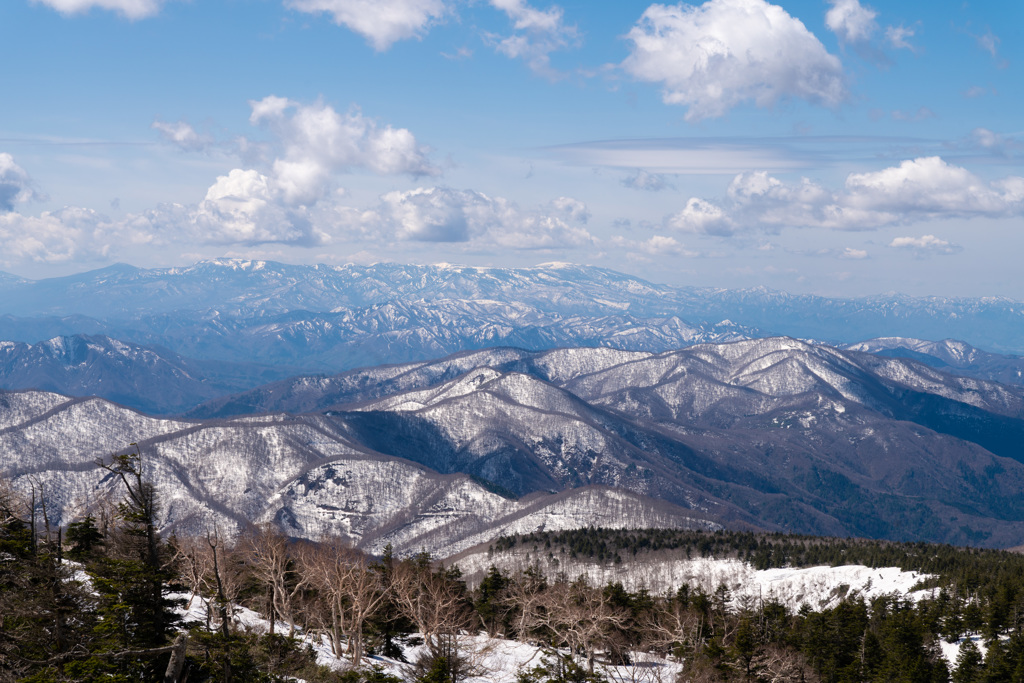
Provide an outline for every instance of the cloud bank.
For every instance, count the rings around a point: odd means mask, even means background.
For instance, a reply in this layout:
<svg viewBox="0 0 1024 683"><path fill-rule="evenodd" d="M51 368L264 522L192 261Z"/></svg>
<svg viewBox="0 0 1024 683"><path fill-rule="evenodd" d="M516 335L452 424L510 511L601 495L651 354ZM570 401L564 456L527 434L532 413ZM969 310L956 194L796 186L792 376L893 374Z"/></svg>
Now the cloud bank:
<svg viewBox="0 0 1024 683"><path fill-rule="evenodd" d="M777 230L786 227L814 227L844 230L868 230L945 218L1003 218L1024 215L1024 177L1010 176L988 183L965 169L948 163L939 157L921 157L878 171L848 175L841 191L830 190L806 178L787 183L763 171L740 173L730 183L725 201L719 204L700 198L690 198L684 209L664 219L667 225L680 231L724 236L755 227Z"/></svg>

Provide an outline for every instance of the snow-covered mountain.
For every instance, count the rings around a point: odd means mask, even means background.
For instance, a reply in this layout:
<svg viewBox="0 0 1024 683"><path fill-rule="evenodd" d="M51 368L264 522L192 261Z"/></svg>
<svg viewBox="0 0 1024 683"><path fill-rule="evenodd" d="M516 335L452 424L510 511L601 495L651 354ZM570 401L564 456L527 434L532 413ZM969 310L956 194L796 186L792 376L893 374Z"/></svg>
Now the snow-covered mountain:
<svg viewBox="0 0 1024 683"><path fill-rule="evenodd" d="M0 389L34 389L78 396L98 396L144 412L159 414L181 412L203 401L255 387L261 384L286 377L295 372L292 368L213 361L199 361L185 358L165 349L137 345L101 336L76 335L68 337L56 337L34 344L0 341Z"/></svg>
<svg viewBox="0 0 1024 683"><path fill-rule="evenodd" d="M202 531L215 525L232 533L251 523L276 522L292 536L316 539L327 533L340 534L360 546L378 551L387 543L404 552L427 550L442 557L503 534L590 526L696 528L715 528L719 525L704 514L624 491L591 487L512 500L492 491L494 487L464 474L440 474L421 465L370 451L344 434L344 425L325 417L273 415L203 423L152 418L99 399L69 399L47 392L0 392L0 451L6 454L0 473L22 488L42 489L51 523L61 524L122 495L116 480L95 463L136 443L143 454L145 470L161 491L165 526Z"/></svg>
<svg viewBox="0 0 1024 683"><path fill-rule="evenodd" d="M851 344L844 347L850 350L867 352L885 356L913 359L952 374L958 374L1010 384L1024 385L1024 358L1016 355L1004 355L987 352L961 341L950 339L935 341L898 337L884 337Z"/></svg>
<svg viewBox="0 0 1024 683"><path fill-rule="evenodd" d="M536 350L572 346L603 346L632 350L662 351L705 342L719 342L773 334L850 343L883 335L929 339L958 338L992 351L1024 351L1024 304L1003 298L916 298L894 295L849 299L797 296L763 289L731 290L660 285L603 268L553 263L531 268L479 268L447 265L295 266L265 261L219 259L184 268L142 269L119 265L73 276L36 281L0 277L0 338L31 343L61 335L100 334L139 344L158 345L191 358L286 364L311 370L334 372L355 367L430 358L470 349L507 345Z"/></svg>
<svg viewBox="0 0 1024 683"><path fill-rule="evenodd" d="M317 536L325 524L356 537L451 548L525 514L491 491L512 492L526 506L529 495L577 491L593 485L667 502L676 517L737 527L1009 547L1024 543L1024 388L947 374L920 363L777 337L657 353L591 348L530 352L512 348L461 353L438 361L386 366L329 377L296 378L208 404L185 420L157 420L99 401L69 400L41 393L5 394L0 450L11 455L3 469L27 482L34 475L59 497L62 508L88 498L97 480L92 461L135 441L152 455L171 498L168 509L179 523L213 517L226 523L273 518L297 535ZM578 523L593 523L608 500L579 506ZM532 518L538 524L555 513L549 508ZM436 519L443 519L446 531L434 532Z"/></svg>

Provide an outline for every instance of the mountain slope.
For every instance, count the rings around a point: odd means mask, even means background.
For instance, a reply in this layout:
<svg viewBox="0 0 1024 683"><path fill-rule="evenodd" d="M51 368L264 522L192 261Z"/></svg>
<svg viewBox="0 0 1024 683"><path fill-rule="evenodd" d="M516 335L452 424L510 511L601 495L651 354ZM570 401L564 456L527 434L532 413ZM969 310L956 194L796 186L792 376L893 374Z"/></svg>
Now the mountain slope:
<svg viewBox="0 0 1024 683"><path fill-rule="evenodd" d="M426 549L440 557L506 533L594 525L628 527L717 528L709 516L627 492L596 488L535 496L521 501L506 499L464 474L442 475L414 463L375 453L345 437L333 420L312 416L302 417L270 416L204 423L152 418L98 399L69 399L45 392L0 392L0 451L7 454L0 473L22 488L34 487L44 495L51 524L66 523L85 510L101 508L122 495L117 480L96 466L96 461L138 442L146 471L161 491L165 526L203 532L215 526L232 534L250 523L275 522L292 536L315 539L326 533L340 534L359 546L378 551L389 541L402 553Z"/></svg>
<svg viewBox="0 0 1024 683"><path fill-rule="evenodd" d="M184 358L167 350L122 342L102 336L75 335L68 337L57 337L35 344L0 342L0 389L34 389L78 396L94 395L152 414L176 413L209 399L244 390L291 374L291 368L195 360Z"/></svg>
<svg viewBox="0 0 1024 683"><path fill-rule="evenodd" d="M901 337L885 337L851 344L843 347L850 350L866 352L889 357L914 359L948 373L959 374L1009 384L1024 385L1024 358L1014 355L1005 355L990 353L958 340L946 339L937 342Z"/></svg>
<svg viewBox="0 0 1024 683"><path fill-rule="evenodd" d="M1019 493L1024 482L1024 389L946 374L916 362L842 350L783 338L694 347L663 354L625 352L606 349L566 349L536 353L506 348L461 354L438 361L356 371L330 378L290 380L204 407L195 414L228 414L232 409L325 411L351 439L381 453L414 460L442 472L468 472L520 493L595 484L621 487L710 512L724 520L807 532L1005 544L1024 516Z"/></svg>

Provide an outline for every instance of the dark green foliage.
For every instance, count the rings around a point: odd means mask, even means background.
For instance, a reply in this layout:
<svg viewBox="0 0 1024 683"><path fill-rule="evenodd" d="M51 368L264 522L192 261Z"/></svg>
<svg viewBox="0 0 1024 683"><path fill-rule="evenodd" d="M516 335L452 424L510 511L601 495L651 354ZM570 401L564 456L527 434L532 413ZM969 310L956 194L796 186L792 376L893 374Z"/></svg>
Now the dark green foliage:
<svg viewBox="0 0 1024 683"><path fill-rule="evenodd" d="M476 611L488 632L492 637L507 631L509 624L510 608L504 600L504 593L509 583L508 577L492 565L478 587L474 604Z"/></svg>
<svg viewBox="0 0 1024 683"><path fill-rule="evenodd" d="M545 658L544 663L526 671L520 672L516 679L518 683L605 683L607 679L597 674L588 671L585 667L581 666L571 657L556 654Z"/></svg>
<svg viewBox="0 0 1024 683"><path fill-rule="evenodd" d="M71 559L77 561L85 561L93 556L103 543L103 534L95 523L95 518L91 515L86 515L82 520L70 523L64 535L64 541L68 545L67 556Z"/></svg>

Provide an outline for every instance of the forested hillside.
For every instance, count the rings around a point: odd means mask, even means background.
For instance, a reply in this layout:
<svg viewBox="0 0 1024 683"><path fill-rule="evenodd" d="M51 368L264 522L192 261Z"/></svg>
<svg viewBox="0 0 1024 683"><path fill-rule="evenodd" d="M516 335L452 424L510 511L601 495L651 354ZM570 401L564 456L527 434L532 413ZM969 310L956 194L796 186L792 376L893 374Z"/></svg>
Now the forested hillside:
<svg viewBox="0 0 1024 683"><path fill-rule="evenodd" d="M520 681L672 680L695 681L887 681L976 683L1024 680L1024 555L932 545L726 532L584 530L501 538L488 549L496 564L470 586L458 566L435 563L425 554L399 559L389 552L374 558L329 537L316 542L291 540L270 527L254 528L236 538L222 538L214 528L203 536L160 538L154 523L161 512L161 495L144 477L138 453L109 458L102 466L121 483L122 499L58 529L50 527L45 507L4 487L0 507L0 681L279 681L295 677L310 681ZM628 590L620 583L597 585L582 577L542 573L534 566L507 572L497 567L500 555L520 551L587 557L606 563L639 566L646 554L669 551L697 557L742 560L761 568L818 564L894 566L930 574L913 592L865 597L852 590L828 608L734 595L729 586L680 585L666 591ZM486 667L488 648L517 640L540 654L519 675ZM269 617L260 629L248 609ZM317 662L312 642L328 657Z"/></svg>

